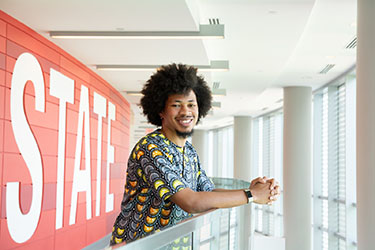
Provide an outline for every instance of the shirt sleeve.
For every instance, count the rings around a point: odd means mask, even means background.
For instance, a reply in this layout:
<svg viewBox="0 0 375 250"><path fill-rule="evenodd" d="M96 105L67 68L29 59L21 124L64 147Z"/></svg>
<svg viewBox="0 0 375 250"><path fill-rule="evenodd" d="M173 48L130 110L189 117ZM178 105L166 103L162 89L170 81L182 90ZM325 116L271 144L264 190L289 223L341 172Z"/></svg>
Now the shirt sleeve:
<svg viewBox="0 0 375 250"><path fill-rule="evenodd" d="M139 175L143 175L142 178L148 185L152 190L155 195L163 200L166 200L179 191L187 187L186 186L185 182L176 170L167 154L155 144L151 143L144 145L140 147L139 151L144 153L136 153L136 155L141 155L139 158L141 168L139 171Z"/></svg>

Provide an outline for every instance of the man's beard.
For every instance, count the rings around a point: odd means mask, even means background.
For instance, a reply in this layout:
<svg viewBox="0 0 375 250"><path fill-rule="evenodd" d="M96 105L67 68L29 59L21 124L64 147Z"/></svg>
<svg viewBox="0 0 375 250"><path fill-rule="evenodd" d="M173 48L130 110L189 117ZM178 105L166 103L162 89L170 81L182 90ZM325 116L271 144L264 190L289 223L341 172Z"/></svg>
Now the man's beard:
<svg viewBox="0 0 375 250"><path fill-rule="evenodd" d="M191 131L187 132L183 132L176 130L177 137L178 136L181 138L185 139L193 135L194 131L193 128Z"/></svg>

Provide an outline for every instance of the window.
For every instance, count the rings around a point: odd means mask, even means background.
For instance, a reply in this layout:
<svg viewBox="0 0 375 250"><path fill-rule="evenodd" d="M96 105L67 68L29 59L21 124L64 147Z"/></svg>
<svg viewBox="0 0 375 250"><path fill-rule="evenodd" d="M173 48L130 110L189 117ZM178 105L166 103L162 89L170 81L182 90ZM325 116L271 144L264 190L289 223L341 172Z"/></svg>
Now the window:
<svg viewBox="0 0 375 250"><path fill-rule="evenodd" d="M218 177L233 178L233 126L221 128L219 129L211 130L208 135L208 149L209 161L208 172L209 176Z"/></svg>
<svg viewBox="0 0 375 250"><path fill-rule="evenodd" d="M314 234L313 239L314 249L335 250L356 249L355 194L355 99L355 78L349 76L337 84L332 84L318 92L314 94L313 153L313 216Z"/></svg>
<svg viewBox="0 0 375 250"><path fill-rule="evenodd" d="M350 74L341 80L315 92L313 98L313 146L312 159L313 163L312 172L312 199L313 247L317 250L357 250L356 240L356 150L356 79L354 74ZM252 149L251 155L252 179L261 176L275 177L283 188L282 163L283 147L283 115L280 111L276 111L253 119L252 130ZM231 126L226 128L217 129L210 132L210 154L214 176L223 177L233 177L233 130ZM278 201L271 206L253 205L256 232L266 235L280 237L284 237L283 226L283 194L281 190L281 195ZM222 156L225 151L227 156Z"/></svg>
<svg viewBox="0 0 375 250"><path fill-rule="evenodd" d="M281 112L275 112L257 118L253 120L252 145L252 179L261 176L273 177L279 181L282 188L282 145L283 117ZM278 201L271 206L254 205L255 219L255 230L260 233L271 236L283 236L282 207L282 194Z"/></svg>

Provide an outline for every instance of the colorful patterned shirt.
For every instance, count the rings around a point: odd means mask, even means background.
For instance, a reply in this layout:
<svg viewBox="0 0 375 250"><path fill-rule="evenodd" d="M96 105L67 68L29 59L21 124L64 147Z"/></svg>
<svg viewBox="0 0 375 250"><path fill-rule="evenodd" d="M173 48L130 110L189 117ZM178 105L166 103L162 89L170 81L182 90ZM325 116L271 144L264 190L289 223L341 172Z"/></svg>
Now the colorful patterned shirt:
<svg viewBox="0 0 375 250"><path fill-rule="evenodd" d="M183 210L177 205L170 201L170 197L177 192L185 188L189 188L196 192L203 191L212 191L214 186L201 167L197 153L190 143L186 142L185 147L180 147L168 140L158 129L142 138L133 149L128 161L127 175L124 195L121 207L121 211L115 222L112 234L111 244L121 243L122 241L130 242L147 235L155 231L175 224L183 220L192 216Z"/></svg>

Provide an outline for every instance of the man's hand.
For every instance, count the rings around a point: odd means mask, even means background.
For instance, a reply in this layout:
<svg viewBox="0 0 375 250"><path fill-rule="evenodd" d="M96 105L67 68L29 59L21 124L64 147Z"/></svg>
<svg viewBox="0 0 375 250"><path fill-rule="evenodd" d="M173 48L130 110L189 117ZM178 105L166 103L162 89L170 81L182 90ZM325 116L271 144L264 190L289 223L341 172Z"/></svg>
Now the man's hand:
<svg viewBox="0 0 375 250"><path fill-rule="evenodd" d="M269 179L265 177L258 177L252 181L249 188L253 196L254 200L255 203L262 204L272 204L273 201L276 201L280 193L278 184L273 178Z"/></svg>
<svg viewBox="0 0 375 250"><path fill-rule="evenodd" d="M267 179L267 182L271 183L270 184L271 195L270 198L270 202L266 203L269 205L273 204L271 203L275 201L276 201L280 194L280 188L278 183L275 179L271 178L273 179ZM267 177L262 177L265 178Z"/></svg>

